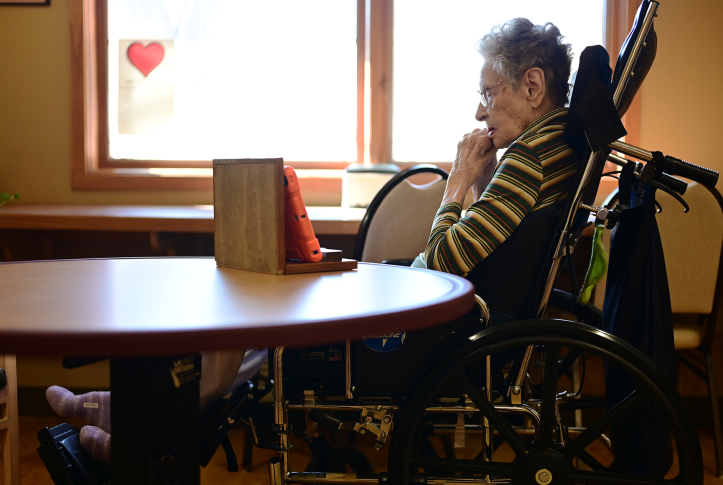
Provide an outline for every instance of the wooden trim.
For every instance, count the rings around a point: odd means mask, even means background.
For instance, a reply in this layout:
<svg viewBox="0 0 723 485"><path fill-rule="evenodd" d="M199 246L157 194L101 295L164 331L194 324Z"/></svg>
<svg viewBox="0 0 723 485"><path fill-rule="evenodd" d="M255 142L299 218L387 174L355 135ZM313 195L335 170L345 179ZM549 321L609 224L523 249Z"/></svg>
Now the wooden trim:
<svg viewBox="0 0 723 485"><path fill-rule="evenodd" d="M605 5L605 47L610 55L611 61L611 65L614 67L620 49L629 31L627 19L627 8L628 0L606 0ZM625 15L621 14L625 11Z"/></svg>
<svg viewBox="0 0 723 485"><path fill-rule="evenodd" d="M366 50L367 39L366 30L366 4L372 0L357 0L357 133L356 137L357 143L357 163L364 163L365 142L365 106Z"/></svg>
<svg viewBox="0 0 723 485"><path fill-rule="evenodd" d="M624 121L628 134L626 137L626 142L637 146L640 142L641 104L641 99L644 88L644 82L643 84L634 98L625 116L625 121ZM628 30L632 27L639 4L639 2L635 2L628 0L627 18Z"/></svg>
<svg viewBox="0 0 723 485"><path fill-rule="evenodd" d="M371 4L370 21L371 36L370 34L370 65L371 73L370 77L371 89L371 143L370 150L372 163L391 163L392 135L393 49L393 15L394 9L393 0L373 0Z"/></svg>
<svg viewBox="0 0 723 485"><path fill-rule="evenodd" d="M50 6L50 0L20 0L13 2L5 2L7 1L0 2L0 6L4 7L7 6L24 6L35 7Z"/></svg>
<svg viewBox="0 0 723 485"><path fill-rule="evenodd" d="M177 161L169 160L141 160L119 159L114 159L100 163L99 161L99 168L122 169L165 168L174 169L199 169L197 168L211 169L213 164L212 160ZM288 161L284 160L284 165L289 165L293 167L297 170L343 170L351 163L346 161Z"/></svg>
<svg viewBox="0 0 723 485"><path fill-rule="evenodd" d="M12 205L4 208L0 213L0 229L57 230L129 232L161 232L214 233L214 212L212 206L131 206L123 205L99 206L65 205ZM355 236L358 232L365 209L344 209L338 207L306 207L316 235Z"/></svg>
<svg viewBox="0 0 723 485"><path fill-rule="evenodd" d="M213 210L199 208L192 206L76 206L41 205L39 206L14 206L12 211L3 211L0 215L0 228L7 229L98 231L131 232L177 232L214 233Z"/></svg>
<svg viewBox="0 0 723 485"><path fill-rule="evenodd" d="M94 138L92 133L86 133L86 123L90 126L93 118L91 98L95 89L89 71L92 63L90 59L91 55L89 51L94 50L94 35L95 17L87 11L93 7L91 2L84 0L69 3L69 16L71 44L71 144L72 184L73 188L82 183L85 175L91 167L89 161L94 158L93 145L86 145L86 140L90 143Z"/></svg>
<svg viewBox="0 0 723 485"><path fill-rule="evenodd" d="M363 57L358 60L363 61L364 68L361 74L363 76L362 95L362 112L360 116L363 126L361 131L362 137L357 139L358 151L362 155L358 160L359 163L367 164L371 163L371 152L370 147L371 131L371 81L370 77L371 73L371 5L373 0L364 0L364 9L359 9L358 13L362 15L364 37L363 49L358 51ZM362 21L358 18L358 22Z"/></svg>
<svg viewBox="0 0 723 485"><path fill-rule="evenodd" d="M108 8L107 1L94 1L96 7L95 20L95 54L94 54L96 70L97 106L97 119L93 121L97 126L97 137L94 141L97 145L97 151L98 155L96 169L116 168L108 165L110 161L109 131L108 120L108 97L109 93L108 78L108 23L107 16Z"/></svg>
<svg viewBox="0 0 723 485"><path fill-rule="evenodd" d="M170 175L157 175L152 173L152 169L92 169L82 172L78 171L73 173L73 180L72 189L77 190L111 190L134 191L182 190L193 191L199 190L208 191L212 190L212 177L191 176L180 174L176 176Z"/></svg>
<svg viewBox="0 0 723 485"><path fill-rule="evenodd" d="M358 265L356 260L347 259L343 259L340 261L323 261L316 263L312 263L294 260L287 260L284 274L290 275L293 274L302 274L326 272L349 271L357 269Z"/></svg>
<svg viewBox="0 0 723 485"><path fill-rule="evenodd" d="M614 70L618 55L634 21L639 4L637 0L607 0L605 7L605 46L611 58L611 66ZM641 105L640 101L644 87L640 88L622 120L629 134L625 137L625 142L635 145L639 145L640 135Z"/></svg>

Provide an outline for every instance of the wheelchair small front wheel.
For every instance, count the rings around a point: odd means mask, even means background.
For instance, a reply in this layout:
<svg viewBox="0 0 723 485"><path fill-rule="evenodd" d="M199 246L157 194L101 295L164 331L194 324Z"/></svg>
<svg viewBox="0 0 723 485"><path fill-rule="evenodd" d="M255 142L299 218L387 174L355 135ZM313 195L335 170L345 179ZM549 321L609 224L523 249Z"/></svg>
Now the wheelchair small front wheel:
<svg viewBox="0 0 723 485"><path fill-rule="evenodd" d="M652 361L620 339L589 326L562 320L544 319L513 322L488 329L470 338L470 342L451 352L428 376L404 407L399 426L394 430L389 460L390 483L404 485L415 483L506 483L552 485L581 484L678 484L699 485L703 483L702 455L696 431L685 406L674 385ZM608 407L584 429L571 426L560 407L575 389L562 389L570 384L558 366L570 352L588 359L601 359L608 372L614 368L631 388L613 403L608 392ZM528 345L536 348L527 380L527 392L521 404L512 405L505 389L494 403L489 401L486 386L487 361L494 374L502 372L508 385L514 366L510 364ZM447 433L455 436L455 450L443 452L436 435ZM631 424L643 427L647 423L652 431L626 440Z"/></svg>

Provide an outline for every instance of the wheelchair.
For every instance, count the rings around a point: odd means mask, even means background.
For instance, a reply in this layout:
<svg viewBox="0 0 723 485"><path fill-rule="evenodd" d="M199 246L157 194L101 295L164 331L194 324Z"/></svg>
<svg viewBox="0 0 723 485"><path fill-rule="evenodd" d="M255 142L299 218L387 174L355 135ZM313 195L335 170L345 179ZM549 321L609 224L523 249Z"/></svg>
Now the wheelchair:
<svg viewBox="0 0 723 485"><path fill-rule="evenodd" d="M248 419L259 438L262 430L272 430L270 443L259 439L257 445L278 450L280 456L268 462L271 485L318 483L472 484L493 482L530 484L607 483L703 483L702 458L696 430L669 376L637 348L601 329L601 312L591 305L576 305L574 296L553 290L561 263L571 255L591 214L611 229L627 206L595 207L593 203L606 160L613 149L645 163L622 161L631 178L672 194L684 205L685 182L673 176L678 175L712 186L717 182L717 173L617 141L619 134L600 126L601 116L582 122L586 149L571 196L562 204L529 214L508 239L467 277L475 284L479 314L437 327L409 333L371 336L361 341L298 349L278 348L269 356L274 378L274 405L260 427L252 414ZM643 0L608 87L618 123L654 61L657 38L652 24L659 3ZM595 357L603 362L609 374L624 375L630 390L616 402L604 398L602 414L587 429L573 423L574 410L592 404L581 398L585 365ZM376 450L388 449L387 472L371 473L371 467L345 451L335 454L322 436L335 431L373 435ZM304 472L292 467L293 442L304 439L318 455ZM647 419L656 424L639 440L640 454L630 455L623 430ZM573 312L579 321L544 318L548 304ZM571 106L594 90L593 82L574 87ZM597 447L610 448L612 460L603 463L590 452ZM582 60L577 82L597 74L583 71ZM488 275L515 274L506 280ZM396 350L381 351L391 343Z"/></svg>
<svg viewBox="0 0 723 485"><path fill-rule="evenodd" d="M673 176L679 175L714 187L719 174L677 159L620 142L616 127L652 64L657 47L653 22L659 2L643 0L610 82L610 72L596 71L600 56L608 57L601 47L585 49L590 62L580 65L570 107L586 103L605 112L580 118L577 139L584 154L569 196L561 203L529 214L504 243L468 275L476 289L476 312L451 323L406 334L393 333L317 347L270 349L269 361L273 406L265 406L259 399L266 390L245 386L212 407L212 415L205 418L202 448L203 465L223 445L231 471L238 468L226 434L233 427L249 425L255 446L278 451L279 455L268 462L270 485L355 483L446 484L509 483L551 485L581 483L592 484L703 483L702 455L695 427L671 379L657 364L628 342L602 330L601 312L593 306L576 304L576 296L553 289L563 262L570 259L591 214L611 229L629 208L621 202L610 208L592 205L605 164L613 149L645 163L622 160L627 177L672 194L684 205L685 182ZM624 393L615 399L582 399L586 364L601 361L608 375L624 376ZM331 446L323 435L337 432L372 436L377 452L388 450L387 471L375 473L363 454L352 447ZM295 471L292 463L293 442L307 442L316 455L305 471ZM598 404L604 406L590 426L582 428L574 411ZM575 321L544 317L548 306L564 309L576 316ZM638 440L627 440L625 431L646 424L652 431ZM592 455L596 447L610 450L607 463Z"/></svg>

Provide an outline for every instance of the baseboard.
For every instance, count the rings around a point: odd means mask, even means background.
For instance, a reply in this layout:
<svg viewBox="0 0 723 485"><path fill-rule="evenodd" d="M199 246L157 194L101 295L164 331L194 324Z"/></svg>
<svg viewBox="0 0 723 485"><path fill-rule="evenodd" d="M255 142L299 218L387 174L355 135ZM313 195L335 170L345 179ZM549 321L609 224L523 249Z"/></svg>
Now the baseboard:
<svg viewBox="0 0 723 485"><path fill-rule="evenodd" d="M48 403L45 395L46 387L19 386L18 389L18 413L22 416L57 416ZM75 394L81 394L93 391L106 391L110 389L67 388Z"/></svg>

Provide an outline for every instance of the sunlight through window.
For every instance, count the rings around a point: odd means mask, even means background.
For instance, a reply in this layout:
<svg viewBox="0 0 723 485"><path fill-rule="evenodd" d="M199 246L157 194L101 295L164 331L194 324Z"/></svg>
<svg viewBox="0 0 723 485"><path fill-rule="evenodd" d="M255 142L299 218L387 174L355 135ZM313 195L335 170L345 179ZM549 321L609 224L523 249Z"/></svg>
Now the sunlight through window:
<svg viewBox="0 0 723 485"><path fill-rule="evenodd" d="M295 0L254 1L226 0L108 0L108 113L110 153L114 159L171 160L209 160L214 158L281 157L290 161L356 161L357 60L355 0L317 0L300 2Z"/></svg>
<svg viewBox="0 0 723 485"><path fill-rule="evenodd" d="M478 101L477 91L482 60L475 47L478 40L494 26L516 17L525 17L537 24L551 22L558 26L568 43L572 44L575 57L572 69L576 71L581 51L588 45L603 45L604 27L604 0L519 0L512 2L481 0L395 0L394 23L393 150L394 161L436 162L453 161L457 143L464 134L484 125L474 119Z"/></svg>

